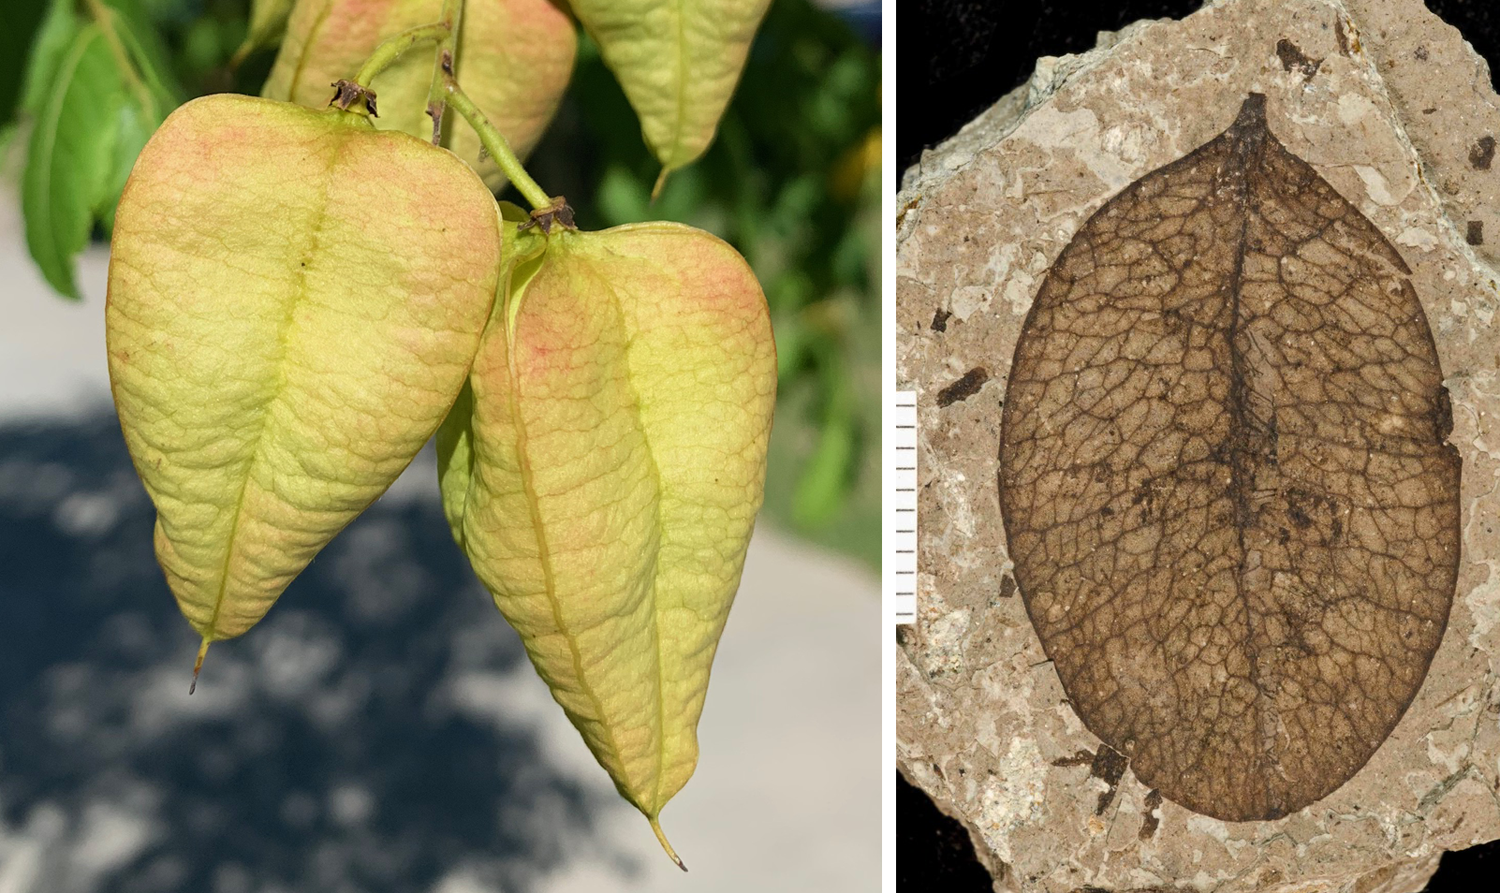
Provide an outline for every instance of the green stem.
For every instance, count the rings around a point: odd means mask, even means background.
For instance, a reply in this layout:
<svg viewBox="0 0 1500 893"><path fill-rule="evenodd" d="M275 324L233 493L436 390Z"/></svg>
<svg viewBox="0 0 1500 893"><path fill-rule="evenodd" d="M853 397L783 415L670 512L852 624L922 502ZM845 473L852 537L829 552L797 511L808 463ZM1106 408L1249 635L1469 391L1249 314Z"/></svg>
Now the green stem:
<svg viewBox="0 0 1500 893"><path fill-rule="evenodd" d="M406 52L416 46L429 43L440 43L451 36L451 30L447 24L440 22L411 28L391 37L381 43L368 58L355 75L355 82L364 87L368 87L371 81Z"/></svg>
<svg viewBox="0 0 1500 893"><path fill-rule="evenodd" d="M432 143L437 146L441 143L442 124L446 95L446 84L454 75L456 65L457 45L464 5L463 0L444 0L440 20L450 29L437 48L428 98L428 112L433 124Z"/></svg>
<svg viewBox="0 0 1500 893"><path fill-rule="evenodd" d="M126 82L128 89L135 94L138 102L151 120L156 120L156 104L150 90L138 71L115 29L115 11L106 6L101 0L86 0L91 16L98 25L113 57Z"/></svg>
<svg viewBox="0 0 1500 893"><path fill-rule="evenodd" d="M503 136L463 91L450 75L445 80L445 89L448 103L471 125L478 135L482 144L516 188L535 210L545 210L554 207L554 201L527 173Z"/></svg>

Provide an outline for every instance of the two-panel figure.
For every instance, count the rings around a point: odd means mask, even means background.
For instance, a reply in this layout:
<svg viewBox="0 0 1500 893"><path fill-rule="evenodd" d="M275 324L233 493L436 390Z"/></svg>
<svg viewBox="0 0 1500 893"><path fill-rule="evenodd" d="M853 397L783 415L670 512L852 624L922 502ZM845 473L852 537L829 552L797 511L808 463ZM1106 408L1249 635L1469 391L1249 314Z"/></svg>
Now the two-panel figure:
<svg viewBox="0 0 1500 893"><path fill-rule="evenodd" d="M1225 0L1205 3L927 5L902 28L899 121L891 384L908 404L915 540L909 574L886 588L905 597L893 648L897 890L1215 893L1490 889L1500 820L1500 496L1500 165L1493 170L1500 106L1489 71L1500 45L1497 22L1460 4L1406 0Z"/></svg>
<svg viewBox="0 0 1500 893"><path fill-rule="evenodd" d="M1500 890L1500 158L1500 14L1485 0L718 0L0 0L0 893L1443 893Z"/></svg>

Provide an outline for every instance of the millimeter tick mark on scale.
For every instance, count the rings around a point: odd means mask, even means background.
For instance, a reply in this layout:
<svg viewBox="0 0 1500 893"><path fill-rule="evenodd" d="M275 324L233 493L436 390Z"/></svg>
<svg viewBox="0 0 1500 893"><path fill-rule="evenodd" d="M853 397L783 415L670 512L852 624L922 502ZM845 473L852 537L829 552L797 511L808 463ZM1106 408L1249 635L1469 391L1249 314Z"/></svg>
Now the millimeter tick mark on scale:
<svg viewBox="0 0 1500 893"><path fill-rule="evenodd" d="M887 608L892 622L897 625L914 623L916 617L917 521L917 417L916 394L911 391L887 392L884 417L887 425L885 488L883 502L886 530L883 569L883 586Z"/></svg>

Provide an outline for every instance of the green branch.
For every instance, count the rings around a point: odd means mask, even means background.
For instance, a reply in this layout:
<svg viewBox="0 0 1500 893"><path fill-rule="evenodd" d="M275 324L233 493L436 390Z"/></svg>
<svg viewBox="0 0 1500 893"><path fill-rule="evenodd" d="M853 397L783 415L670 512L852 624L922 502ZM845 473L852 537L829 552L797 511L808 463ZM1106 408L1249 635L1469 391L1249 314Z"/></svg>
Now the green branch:
<svg viewBox="0 0 1500 893"><path fill-rule="evenodd" d="M143 112L152 120L159 120L156 107L156 101L116 31L116 11L108 7L100 0L86 0L91 16L98 25L127 87L135 96Z"/></svg>
<svg viewBox="0 0 1500 893"><path fill-rule="evenodd" d="M527 173L504 137L461 89L455 79L451 75L445 78L444 88L448 103L471 125L478 135L483 146L534 210L546 210L554 207L555 202Z"/></svg>
<svg viewBox="0 0 1500 893"><path fill-rule="evenodd" d="M414 47L429 43L440 43L451 36L451 30L447 24L440 22L409 29L391 37L381 43L366 60L355 76L355 83L368 88L372 80L393 63L403 54Z"/></svg>
<svg viewBox="0 0 1500 893"><path fill-rule="evenodd" d="M456 65L457 45L464 5L463 0L444 0L440 19L448 29L446 36L438 45L428 97L428 113L432 120L432 144L440 145L447 84L453 77Z"/></svg>

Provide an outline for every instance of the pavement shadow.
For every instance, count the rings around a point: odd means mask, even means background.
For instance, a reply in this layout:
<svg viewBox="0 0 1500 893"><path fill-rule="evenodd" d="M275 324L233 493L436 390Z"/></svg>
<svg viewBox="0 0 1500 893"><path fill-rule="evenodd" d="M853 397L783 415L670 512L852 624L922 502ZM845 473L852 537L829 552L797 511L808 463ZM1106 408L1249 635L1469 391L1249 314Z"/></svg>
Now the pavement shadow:
<svg viewBox="0 0 1500 893"><path fill-rule="evenodd" d="M377 891L525 889L566 860L564 841L589 837L596 794L549 768L533 730L461 707L454 680L529 671L517 638L502 622L451 541L436 500L378 503L323 552L255 631L211 649L196 695L186 695L197 639L177 611L151 553L152 508L135 476L112 413L83 420L0 428L0 875L11 874L8 889L70 891Z"/></svg>

